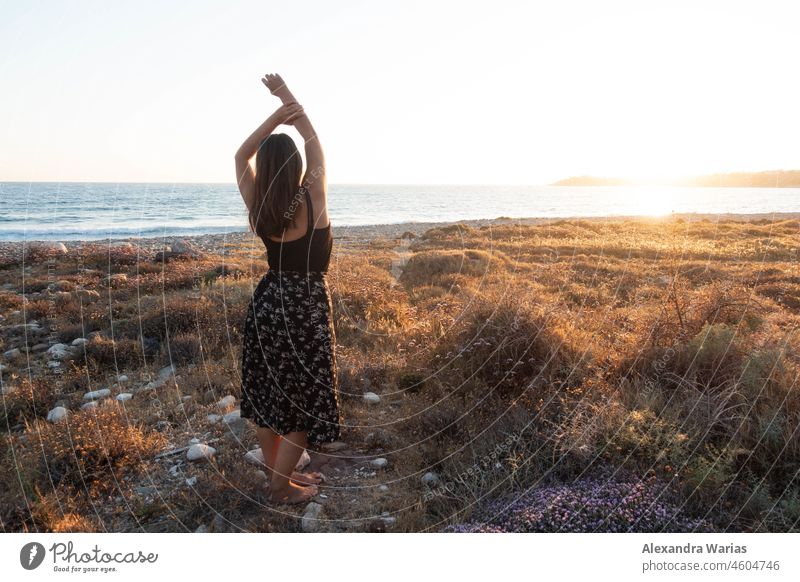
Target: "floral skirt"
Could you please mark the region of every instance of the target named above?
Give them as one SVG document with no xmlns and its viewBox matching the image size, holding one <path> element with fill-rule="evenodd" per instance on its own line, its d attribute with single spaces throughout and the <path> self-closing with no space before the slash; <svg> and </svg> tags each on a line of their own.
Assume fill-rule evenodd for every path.
<svg viewBox="0 0 800 582">
<path fill-rule="evenodd" d="M 306 430 L 309 447 L 338 440 L 340 435 L 340 421 L 338 383 L 335 348 L 335 333 L 332 316 L 332 303 L 325 272 L 278 271 L 270 269 L 259 282 L 249 304 L 244 327 L 244 339 L 241 364 L 242 380 L 241 417 L 251 419 L 259 426 L 272 428 L 277 434 Z"/>
</svg>

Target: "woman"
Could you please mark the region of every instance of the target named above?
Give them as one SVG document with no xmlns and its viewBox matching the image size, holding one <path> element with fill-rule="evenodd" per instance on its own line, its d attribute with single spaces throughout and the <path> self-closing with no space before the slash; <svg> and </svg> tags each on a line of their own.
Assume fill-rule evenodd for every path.
<svg viewBox="0 0 800 582">
<path fill-rule="evenodd" d="M 258 424 L 257 433 L 270 480 L 270 501 L 300 504 L 318 493 L 319 473 L 299 473 L 294 470 L 304 449 L 339 439 L 340 419 L 332 305 L 326 275 L 332 247 L 332 233 L 327 211 L 325 164 L 319 140 L 307 116 L 279 75 L 268 74 L 261 81 L 284 103 L 247 138 L 236 153 L 235 162 L 239 189 L 247 207 L 250 226 L 266 245 L 269 268 L 256 287 L 249 305 L 244 327 L 241 416 Z M 302 171 L 302 157 L 289 135 L 273 132 L 282 124 L 294 125 L 305 141 L 306 171 Z M 249 161 L 255 155 L 256 159 L 254 172 Z"/>
</svg>

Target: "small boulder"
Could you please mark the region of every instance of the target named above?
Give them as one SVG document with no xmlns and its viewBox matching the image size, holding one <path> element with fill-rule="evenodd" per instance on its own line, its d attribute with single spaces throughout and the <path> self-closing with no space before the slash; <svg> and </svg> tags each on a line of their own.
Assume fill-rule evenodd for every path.
<svg viewBox="0 0 800 582">
<path fill-rule="evenodd" d="M 93 400 L 97 400 L 111 396 L 111 390 L 107 388 L 103 389 L 96 390 L 84 394 L 83 399 L 89 401 Z"/>
<path fill-rule="evenodd" d="M 380 457 L 380 458 L 373 459 L 373 460 L 369 462 L 372 467 L 380 469 L 385 468 L 388 464 L 388 460 L 385 458 Z"/>
<path fill-rule="evenodd" d="M 205 459 L 212 460 L 216 452 L 215 448 L 202 443 L 195 443 L 187 450 L 187 460 L 194 461 Z"/>
<path fill-rule="evenodd" d="M 47 354 L 53 359 L 58 360 L 62 360 L 70 356 L 71 352 L 69 348 L 66 344 L 61 343 L 57 343 L 52 346 L 47 350 Z"/>
<path fill-rule="evenodd" d="M 80 337 L 79 338 L 75 338 L 71 343 L 71 345 L 75 347 L 79 347 L 84 345 L 88 343 L 88 339 Z"/>
<path fill-rule="evenodd" d="M 232 395 L 227 395 L 218 402 L 217 405 L 220 409 L 225 410 L 230 408 L 236 404 L 236 398 Z"/>
<path fill-rule="evenodd" d="M 307 533 L 319 531 L 321 523 L 320 522 L 320 517 L 324 508 L 321 504 L 314 502 L 310 502 L 306 507 L 301 519 L 301 529 Z"/>
<path fill-rule="evenodd" d="M 61 406 L 57 406 L 48 412 L 47 421 L 54 423 L 61 421 L 66 419 L 68 415 L 68 411 L 65 407 Z"/>
<path fill-rule="evenodd" d="M 373 404 L 379 403 L 381 399 L 380 400 L 380 396 L 373 392 L 367 392 L 363 394 L 363 400 L 368 403 Z"/>
</svg>

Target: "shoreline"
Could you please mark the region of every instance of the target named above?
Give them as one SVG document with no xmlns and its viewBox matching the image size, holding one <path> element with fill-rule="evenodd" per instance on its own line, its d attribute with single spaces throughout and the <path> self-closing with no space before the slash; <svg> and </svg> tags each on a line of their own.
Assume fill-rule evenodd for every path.
<svg viewBox="0 0 800 582">
<path fill-rule="evenodd" d="M 655 222 L 675 220 L 694 221 L 723 221 L 746 222 L 765 220 L 775 221 L 800 219 L 800 212 L 775 212 L 773 213 L 674 213 L 663 215 L 536 216 L 519 218 L 503 217 L 484 219 L 468 219 L 449 221 L 382 223 L 364 225 L 338 226 L 333 222 L 333 231 L 336 239 L 344 241 L 360 240 L 364 242 L 375 239 L 386 238 L 399 238 L 408 231 L 418 236 L 428 230 L 459 224 L 474 228 L 514 224 L 527 226 L 562 221 L 589 221 L 593 222 L 630 221 L 642 221 Z M 240 242 L 247 238 L 254 236 L 251 231 L 243 230 L 224 233 L 170 234 L 154 237 L 122 236 L 82 239 L 71 239 L 61 240 L 57 238 L 43 239 L 39 238 L 0 241 L 0 248 L 25 244 L 64 244 L 67 248 L 80 246 L 86 244 L 123 243 L 140 244 L 148 246 L 155 244 L 168 244 L 177 240 L 226 242 Z"/>
</svg>

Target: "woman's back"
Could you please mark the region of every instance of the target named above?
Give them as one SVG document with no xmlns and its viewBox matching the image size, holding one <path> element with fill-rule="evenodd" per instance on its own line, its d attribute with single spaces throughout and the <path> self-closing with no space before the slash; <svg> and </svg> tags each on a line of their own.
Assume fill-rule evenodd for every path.
<svg viewBox="0 0 800 582">
<path fill-rule="evenodd" d="M 332 235 L 330 222 L 323 228 L 314 228 L 314 215 L 311 195 L 307 188 L 301 186 L 300 191 L 305 199 L 306 215 L 306 227 L 302 236 L 297 237 L 298 232 L 302 227 L 303 221 L 298 220 L 298 229 L 286 229 L 282 238 L 261 237 L 267 250 L 267 258 L 270 269 L 280 271 L 315 272 L 326 272 L 328 268 L 332 249 Z M 303 211 L 299 202 L 296 206 L 296 211 Z"/>
</svg>

